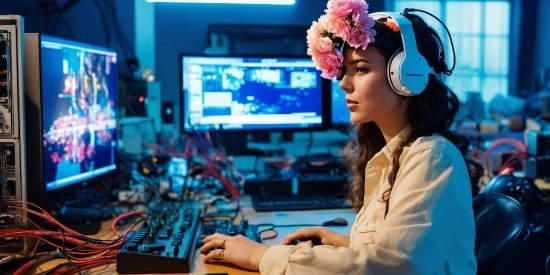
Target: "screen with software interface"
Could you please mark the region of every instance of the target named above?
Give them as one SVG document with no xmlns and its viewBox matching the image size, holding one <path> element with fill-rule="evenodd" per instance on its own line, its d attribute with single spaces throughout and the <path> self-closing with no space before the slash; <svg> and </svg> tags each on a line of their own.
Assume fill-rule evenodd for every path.
<svg viewBox="0 0 550 275">
<path fill-rule="evenodd" d="M 344 91 L 339 87 L 340 81 L 335 79 L 331 80 L 331 102 L 330 100 L 331 108 L 331 126 L 335 127 L 346 126 L 350 124 L 350 112 L 348 108 L 347 109 L 347 104 L 345 99 L 346 95 Z"/>
<path fill-rule="evenodd" d="M 46 190 L 52 190 L 89 179 L 106 173 L 116 168 L 115 160 L 116 142 L 116 134 L 117 78 L 117 56 L 116 51 L 109 49 L 52 37 L 41 35 L 41 75 L 42 104 L 44 181 L 46 185 Z"/>
<path fill-rule="evenodd" d="M 286 129 L 304 129 L 322 126 L 322 81 L 319 73 L 310 57 L 246 57 L 224 56 L 191 56 L 181 55 L 181 71 L 184 109 L 183 118 L 184 131 L 216 129 L 252 129 L 263 130 Z"/>
</svg>

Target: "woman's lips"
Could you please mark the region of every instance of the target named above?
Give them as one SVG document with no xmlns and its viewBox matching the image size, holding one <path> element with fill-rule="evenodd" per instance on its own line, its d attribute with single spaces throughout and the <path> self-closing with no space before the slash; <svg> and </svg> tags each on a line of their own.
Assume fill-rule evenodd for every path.
<svg viewBox="0 0 550 275">
<path fill-rule="evenodd" d="M 351 110 L 352 109 L 356 108 L 358 106 L 358 102 L 351 100 L 346 98 L 347 108 Z"/>
</svg>

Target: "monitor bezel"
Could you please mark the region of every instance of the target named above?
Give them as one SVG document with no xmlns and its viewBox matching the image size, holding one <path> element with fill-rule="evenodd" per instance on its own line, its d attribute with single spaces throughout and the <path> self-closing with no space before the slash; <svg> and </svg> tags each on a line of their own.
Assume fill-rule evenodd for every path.
<svg viewBox="0 0 550 275">
<path fill-rule="evenodd" d="M 201 57 L 224 58 L 299 58 L 311 60 L 311 57 L 307 55 L 295 55 L 291 54 L 287 55 L 279 54 L 215 54 L 187 53 L 183 52 L 178 55 L 179 75 L 179 102 L 180 106 L 179 125 L 181 132 L 190 134 L 196 132 L 185 128 L 185 114 L 186 110 L 184 90 L 183 67 L 183 57 Z M 331 81 L 321 77 L 321 122 L 320 124 L 308 127 L 278 127 L 257 129 L 243 128 L 234 128 L 210 129 L 207 131 L 234 132 L 286 132 L 303 132 L 322 131 L 326 130 L 330 122 L 330 118 L 327 113 L 328 109 L 327 102 L 328 97 L 331 96 Z"/>
</svg>

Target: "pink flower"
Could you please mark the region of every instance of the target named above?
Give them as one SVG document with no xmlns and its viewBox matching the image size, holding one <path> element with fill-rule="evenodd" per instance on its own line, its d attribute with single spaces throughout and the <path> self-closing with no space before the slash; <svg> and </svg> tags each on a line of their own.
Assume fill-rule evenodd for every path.
<svg viewBox="0 0 550 275">
<path fill-rule="evenodd" d="M 333 19 L 328 15 L 322 15 L 318 20 L 318 27 L 322 30 L 326 30 L 330 28 L 331 22 Z"/>
<path fill-rule="evenodd" d="M 344 18 L 348 17 L 350 13 L 365 13 L 369 5 L 363 0 L 330 0 L 327 4 L 327 10 L 324 11 L 331 15 L 337 17 Z"/>
<path fill-rule="evenodd" d="M 332 51 L 333 47 L 333 43 L 331 39 L 327 37 L 321 37 L 318 42 L 316 48 L 321 52 L 325 52 Z"/>
<path fill-rule="evenodd" d="M 351 32 L 351 27 L 350 25 L 345 18 L 332 18 L 331 23 L 331 24 L 328 29 L 328 31 L 341 38 L 345 40 L 347 40 L 348 37 Z"/>
<path fill-rule="evenodd" d="M 311 56 L 316 65 L 316 67 L 322 71 L 321 76 L 325 78 L 333 78 L 340 75 L 343 60 L 343 56 L 335 47 L 342 47 L 342 43 L 346 43 L 353 48 L 360 48 L 364 50 L 368 45 L 374 41 L 374 36 L 376 33 L 372 28 L 374 25 L 374 19 L 368 15 L 368 5 L 365 0 L 329 0 L 327 4 L 326 14 L 319 17 L 318 21 L 314 21 L 307 33 L 307 43 L 308 45 L 307 54 Z"/>
<path fill-rule="evenodd" d="M 307 34 L 307 41 L 309 48 L 307 49 L 309 49 L 315 45 L 316 45 L 318 40 L 321 36 L 321 31 L 318 27 L 318 26 L 317 22 L 314 21 L 311 27 L 308 29 Z"/>
<path fill-rule="evenodd" d="M 330 78 L 338 77 L 341 73 L 341 65 L 343 61 L 343 57 L 340 53 L 336 51 L 331 51 L 333 52 L 328 52 L 324 53 L 319 56 L 318 65 L 322 72 L 321 76 L 325 78 L 332 79 Z"/>
</svg>

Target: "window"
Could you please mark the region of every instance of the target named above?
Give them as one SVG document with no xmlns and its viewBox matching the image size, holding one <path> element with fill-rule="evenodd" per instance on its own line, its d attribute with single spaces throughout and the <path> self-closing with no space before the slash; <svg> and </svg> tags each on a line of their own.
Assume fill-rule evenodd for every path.
<svg viewBox="0 0 550 275">
<path fill-rule="evenodd" d="M 393 10 L 401 12 L 404 8 L 421 9 L 430 12 L 442 20 L 446 25 L 451 33 L 457 57 L 456 66 L 451 76 L 447 77 L 446 82 L 457 95 L 461 102 L 466 102 L 468 92 L 481 92 L 483 101 L 488 102 L 498 94 L 508 96 L 510 68 L 510 1 L 459 1 L 439 0 L 407 1 L 395 0 Z M 453 61 L 452 51 L 448 37 L 443 26 L 436 20 L 428 15 L 421 13 L 415 13 L 423 18 L 438 32 L 445 44 L 446 59 L 450 67 Z"/>
</svg>

